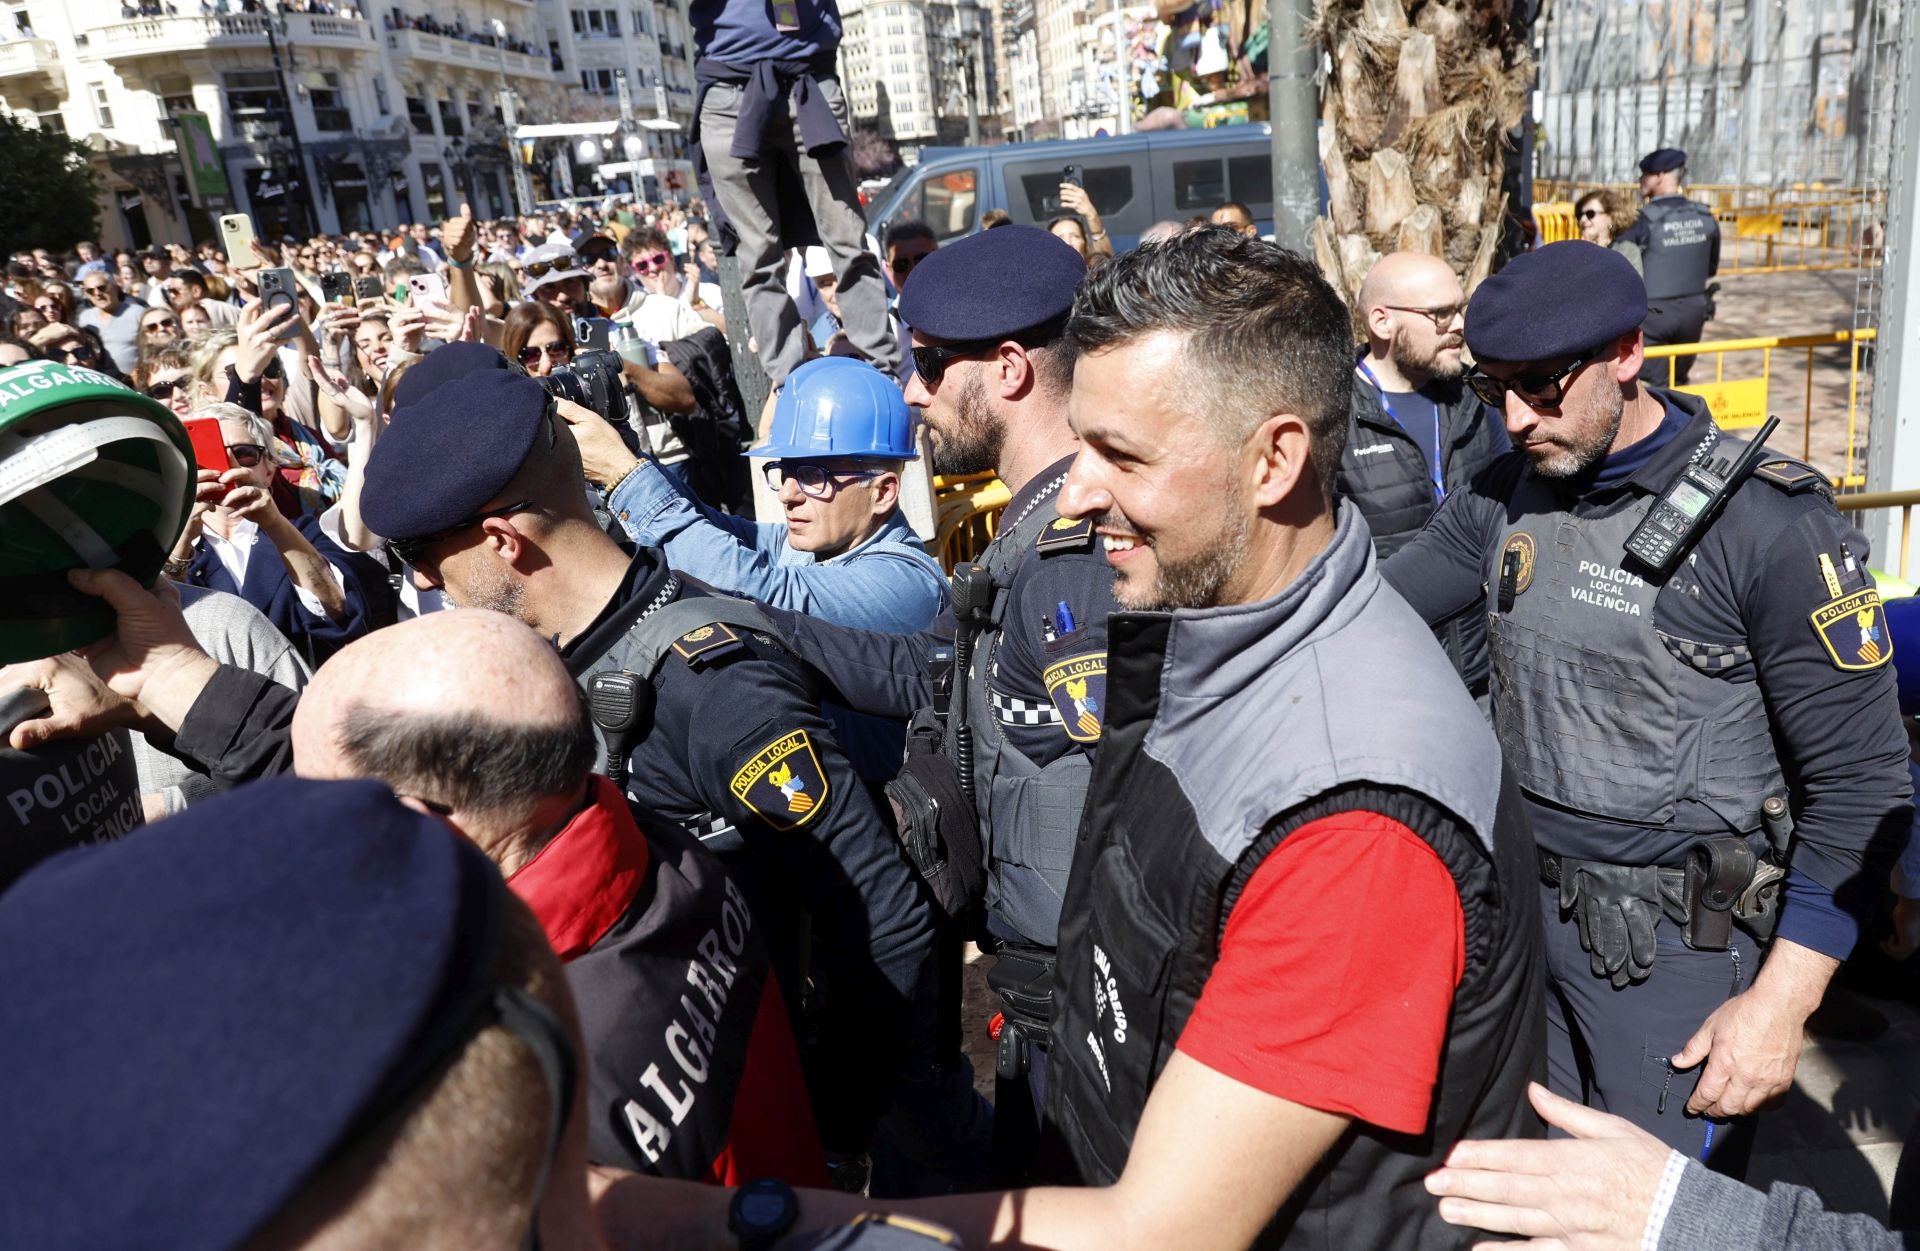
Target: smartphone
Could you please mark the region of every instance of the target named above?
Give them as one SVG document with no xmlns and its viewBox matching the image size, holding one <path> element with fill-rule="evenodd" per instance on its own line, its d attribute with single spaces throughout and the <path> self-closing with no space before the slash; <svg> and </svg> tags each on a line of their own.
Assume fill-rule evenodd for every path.
<svg viewBox="0 0 1920 1251">
<path fill-rule="evenodd" d="M 257 280 L 264 313 L 284 304 L 293 308 L 293 315 L 283 326 L 282 331 L 278 337 L 283 340 L 297 336 L 299 323 L 298 280 L 291 269 L 279 267 L 260 270 Z"/>
<path fill-rule="evenodd" d="M 197 468 L 222 472 L 231 467 L 231 459 L 225 444 L 220 422 L 217 418 L 198 418 L 183 422 L 189 436 Z"/>
<path fill-rule="evenodd" d="M 1069 164 L 1064 167 L 1062 175 L 1062 181 L 1078 187 L 1084 187 L 1081 165 L 1075 164 Z"/>
<path fill-rule="evenodd" d="M 406 285 L 411 297 L 411 303 L 417 306 L 423 306 L 430 302 L 444 304 L 449 302 L 446 286 L 440 275 L 430 273 L 407 276 Z"/>
<path fill-rule="evenodd" d="M 219 227 L 229 264 L 239 268 L 252 269 L 260 265 L 260 259 L 254 249 L 256 236 L 253 224 L 247 214 L 230 214 L 219 217 Z"/>
<path fill-rule="evenodd" d="M 606 318 L 592 317 L 577 317 L 574 324 L 577 345 L 579 351 L 601 351 L 608 350 L 610 346 L 613 322 Z"/>
<path fill-rule="evenodd" d="M 353 279 L 353 289 L 355 297 L 361 302 L 378 303 L 385 297 L 381 279 L 377 276 L 358 276 Z"/>
<path fill-rule="evenodd" d="M 353 277 L 346 272 L 337 270 L 324 273 L 320 276 L 320 285 L 325 303 L 336 304 L 352 307 L 355 302 Z"/>
</svg>

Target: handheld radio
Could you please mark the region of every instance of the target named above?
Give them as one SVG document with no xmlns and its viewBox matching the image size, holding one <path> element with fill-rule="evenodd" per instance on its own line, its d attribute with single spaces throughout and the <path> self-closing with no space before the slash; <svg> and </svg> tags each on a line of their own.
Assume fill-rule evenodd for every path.
<svg viewBox="0 0 1920 1251">
<path fill-rule="evenodd" d="M 1663 491 L 1626 541 L 1626 551 L 1658 577 L 1672 573 L 1697 537 L 1705 531 L 1764 454 L 1764 443 L 1780 423 L 1771 416 L 1731 464 L 1720 458 L 1708 464 L 1691 464 Z"/>
</svg>

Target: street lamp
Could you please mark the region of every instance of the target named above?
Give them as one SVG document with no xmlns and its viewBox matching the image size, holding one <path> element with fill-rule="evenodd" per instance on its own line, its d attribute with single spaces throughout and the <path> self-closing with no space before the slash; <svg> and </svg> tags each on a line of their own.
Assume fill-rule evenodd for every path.
<svg viewBox="0 0 1920 1251">
<path fill-rule="evenodd" d="M 269 0 L 264 23 L 280 101 L 281 116 L 286 137 L 290 141 L 294 178 L 287 180 L 285 193 L 292 201 L 309 237 L 317 232 L 317 223 L 312 216 L 306 193 L 308 176 L 305 155 L 280 53 L 279 38 L 287 33 L 282 0 Z M 290 40 L 287 49 L 289 62 L 293 61 L 293 49 Z"/>
</svg>

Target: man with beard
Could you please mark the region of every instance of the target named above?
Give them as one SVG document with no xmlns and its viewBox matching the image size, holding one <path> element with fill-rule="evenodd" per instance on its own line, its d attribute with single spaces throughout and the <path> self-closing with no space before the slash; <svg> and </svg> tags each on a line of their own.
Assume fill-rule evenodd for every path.
<svg viewBox="0 0 1920 1251">
<path fill-rule="evenodd" d="M 906 383 L 906 401 L 923 409 L 936 472 L 951 475 L 996 472 L 1012 493 L 995 539 L 976 564 L 956 570 L 954 604 L 921 634 L 904 636 L 840 629 L 800 615 L 778 614 L 792 641 L 855 711 L 911 722 L 908 763 L 890 791 L 904 814 L 903 834 L 950 917 L 947 972 L 957 973 L 958 938 L 979 927 L 976 903 L 985 902 L 984 942 L 1001 954 L 990 981 L 1005 1003 L 1006 1023 L 1000 1038 L 993 1153 L 1002 1181 L 1025 1176 L 1037 1134 L 1056 932 L 1090 767 L 1104 717 L 1107 615 L 1113 605 L 1111 582 L 1089 521 L 1061 517 L 1054 505 L 1078 446 L 1066 419 L 1073 361 L 1063 330 L 1086 266 L 1071 247 L 1036 227 L 1010 226 L 966 238 L 921 258 L 905 285 L 899 311 L 911 330 L 915 375 Z"/>
<path fill-rule="evenodd" d="M 1703 401 L 1643 383 L 1645 286 L 1621 254 L 1573 240 L 1520 256 L 1475 291 L 1465 329 L 1477 362 L 1467 384 L 1502 413 L 1516 449 L 1448 499 L 1427 527 L 1385 564 L 1384 575 L 1431 624 L 1472 606 L 1488 616 L 1496 734 L 1526 799 L 1539 847 L 1549 992 L 1549 1082 L 1554 1092 L 1630 1119 L 1684 1154 L 1736 1175 L 1744 1166 L 1752 1113 L 1788 1091 L 1802 1046 L 1804 1023 L 1877 902 L 1885 864 L 1907 835 L 1910 789 L 1885 616 L 1868 567 L 1867 541 L 1837 514 L 1824 476 L 1793 461 L 1765 457 L 1747 481 L 1731 483 L 1716 519 L 1700 471 L 1723 476 L 1744 445 L 1719 431 Z M 1644 522 L 1674 541 L 1665 555 L 1633 536 Z M 1661 519 L 1704 518 L 1689 531 Z"/>
<path fill-rule="evenodd" d="M 1347 443 L 1337 478 L 1339 492 L 1357 504 L 1371 531 L 1376 555 L 1386 560 L 1418 532 L 1449 492 L 1460 489 L 1510 447 L 1503 428 L 1460 381 L 1464 291 L 1445 260 L 1421 252 L 1395 252 L 1378 260 L 1359 292 L 1359 308 L 1366 324 L 1367 346 L 1355 365 Z M 1485 618 L 1476 608 L 1435 626 L 1436 633 L 1471 692 L 1484 703 L 1488 688 Z"/>
</svg>

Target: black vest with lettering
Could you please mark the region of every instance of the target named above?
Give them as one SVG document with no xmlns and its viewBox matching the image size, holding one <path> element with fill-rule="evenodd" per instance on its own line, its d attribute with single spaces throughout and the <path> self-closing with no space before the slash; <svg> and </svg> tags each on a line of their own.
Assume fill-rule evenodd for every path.
<svg viewBox="0 0 1920 1251">
<path fill-rule="evenodd" d="M 1491 734 L 1419 619 L 1377 576 L 1364 522 L 1346 505 L 1336 543 L 1275 602 L 1210 614 L 1221 629 L 1210 642 L 1184 613 L 1111 615 L 1107 715 L 1062 921 L 1047 1118 L 1075 1181 L 1107 1185 L 1122 1173 L 1147 1099 L 1212 973 L 1230 909 L 1256 868 L 1293 830 L 1319 817 L 1360 808 L 1404 823 L 1436 850 L 1459 890 L 1465 924 L 1466 968 L 1456 990 L 1428 1126 L 1421 1134 L 1397 1134 L 1356 1122 L 1300 1185 L 1256 1244 L 1261 1247 L 1420 1248 L 1459 1245 L 1461 1231 L 1443 1223 L 1420 1181 L 1460 1138 L 1538 1135 L 1525 1084 L 1543 1076 L 1544 1030 L 1535 855 L 1517 790 L 1503 774 Z M 1354 925 L 1394 926 L 1393 916 L 1354 917 Z"/>
<path fill-rule="evenodd" d="M 1648 202 L 1640 211 L 1648 229 L 1642 260 L 1647 299 L 1655 301 L 1703 294 L 1712 273 L 1712 259 L 1719 226 L 1706 206 L 1678 196 L 1664 196 Z"/>
</svg>

